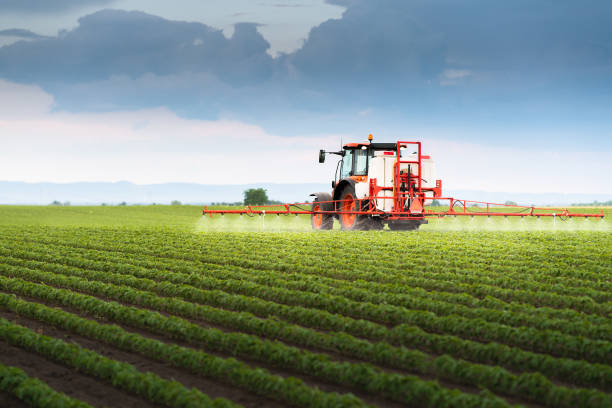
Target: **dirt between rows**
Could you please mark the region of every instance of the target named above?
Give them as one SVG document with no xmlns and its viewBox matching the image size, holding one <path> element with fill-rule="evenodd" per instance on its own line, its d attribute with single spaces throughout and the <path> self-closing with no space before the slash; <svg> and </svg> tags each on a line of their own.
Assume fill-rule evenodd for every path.
<svg viewBox="0 0 612 408">
<path fill-rule="evenodd" d="M 7 408 L 28 408 L 29 406 L 24 402 L 18 399 L 10 394 L 3 391 L 0 391 L 0 407 Z"/>
<path fill-rule="evenodd" d="M 0 360 L 3 364 L 18 367 L 25 371 L 29 376 L 38 378 L 46 383 L 52 388 L 69 396 L 83 401 L 97 407 L 131 407 L 135 408 L 142 407 L 162 407 L 148 401 L 129 394 L 111 385 L 70 368 L 54 362 L 43 357 L 11 345 L 0 340 Z"/>
<path fill-rule="evenodd" d="M 325 391 L 343 393 L 350 392 L 369 403 L 387 407 L 402 406 L 392 401 L 365 393 L 358 389 L 337 386 L 323 382 L 317 378 L 299 374 L 257 361 L 240 358 L 238 359 L 254 367 L 263 367 L 273 374 L 285 377 L 290 376 L 298 377 L 308 384 Z M 168 335 L 161 335 L 115 322 L 109 321 L 103 317 L 95 316 L 94 319 L 104 323 L 110 323 L 118 325 L 129 331 L 165 342 L 198 349 L 195 345 L 172 337 Z M 480 393 L 480 389 L 476 387 L 438 379 L 430 375 L 418 374 L 410 373 L 425 380 L 435 380 L 446 388 L 459 390 L 466 393 Z M 365 361 L 346 357 L 340 354 L 317 349 L 304 347 L 284 342 L 286 344 L 305 350 L 328 355 L 332 360 L 356 363 L 361 363 Z M 228 332 L 232 330 L 217 325 L 213 325 L 194 319 L 183 318 L 202 327 L 213 327 Z M 518 398 L 503 396 L 510 404 L 520 404 L 530 407 L 539 406 Z M 61 306 L 61 309 L 91 320 L 92 316 L 72 308 Z M 381 370 L 391 373 L 405 374 L 411 370 L 401 370 L 378 366 Z M 206 352 L 223 358 L 236 357 L 228 353 L 214 352 L 202 349 Z M 37 303 L 44 303 L 37 299 L 21 297 L 25 300 Z M 159 312 L 164 315 L 173 316 L 169 313 Z M 138 307 L 146 310 L 150 309 L 138 306 Z M 122 303 L 127 306 L 133 305 Z M 101 297 L 100 299 L 109 300 Z"/>
<path fill-rule="evenodd" d="M 251 394 L 239 389 L 214 382 L 200 376 L 172 366 L 168 364 L 147 358 L 140 355 L 124 351 L 107 345 L 54 327 L 45 323 L 19 316 L 12 312 L 0 309 L 0 316 L 25 327 L 27 327 L 47 336 L 58 338 L 70 343 L 75 343 L 81 346 L 94 351 L 108 358 L 129 363 L 142 372 L 152 372 L 167 380 L 176 380 L 188 388 L 196 388 L 212 398 L 224 397 L 248 408 L 265 406 L 275 408 L 279 408 L 285 406 L 270 399 Z M 108 394 L 116 394 L 119 389 L 107 383 L 84 374 L 80 376 L 86 376 L 95 383 L 83 390 L 89 399 L 85 398 L 81 395 L 74 395 L 64 391 L 67 387 L 70 391 L 73 387 L 62 384 L 62 391 L 71 396 L 87 402 L 94 406 L 124 407 L 158 406 L 145 399 L 126 393 L 122 393 L 137 401 L 134 405 L 130 405 L 130 399 L 124 399 L 124 396 L 108 402 L 99 399 L 98 395 L 104 389 L 104 397 Z M 33 353 L 18 349 L 22 353 L 26 353 L 15 364 L 26 371 Z M 56 368 L 58 364 L 34 354 L 33 362 L 39 367 L 45 368 L 44 362 L 48 362 L 50 367 Z M 55 389 L 61 390 L 50 383 L 45 378 L 39 377 Z M 68 376 L 65 382 L 73 384 L 74 380 Z M 1 353 L 0 359 L 5 365 L 5 354 Z"/>
<path fill-rule="evenodd" d="M 163 378 L 176 380 L 189 388 L 193 387 L 197 388 L 212 398 L 225 397 L 248 408 L 253 407 L 270 407 L 274 408 L 287 406 L 271 399 L 259 396 L 235 387 L 214 382 L 184 369 L 175 367 L 167 363 L 157 361 L 138 354 L 127 352 L 105 344 L 62 330 L 41 322 L 19 316 L 12 312 L 0 309 L 0 316 L 49 336 L 62 339 L 68 342 L 73 342 L 107 357 L 132 364 L 139 370 L 144 372 L 149 371 L 154 373 Z M 341 394 L 351 392 L 369 404 L 384 407 L 397 408 L 406 406 L 380 397 L 369 395 L 358 390 L 348 389 L 322 382 L 318 379 L 292 373 L 259 362 L 255 362 L 249 365 L 265 368 L 273 374 L 285 377 L 298 377 L 308 385 L 316 387 L 327 392 L 336 392 Z M 161 336 L 127 326 L 119 325 L 130 331 L 144 336 L 193 348 L 194 346 L 165 336 Z M 225 358 L 234 356 L 215 353 L 204 350 L 205 352 Z M 90 319 L 90 316 L 74 313 Z M 72 313 L 69 309 L 63 309 Z"/>
</svg>

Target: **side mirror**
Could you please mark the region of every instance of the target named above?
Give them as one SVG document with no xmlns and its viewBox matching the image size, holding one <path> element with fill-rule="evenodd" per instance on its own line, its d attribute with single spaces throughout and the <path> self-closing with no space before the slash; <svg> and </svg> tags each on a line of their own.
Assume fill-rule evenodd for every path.
<svg viewBox="0 0 612 408">
<path fill-rule="evenodd" d="M 336 184 L 335 180 L 331 182 L 332 189 L 334 189 L 336 186 Z"/>
<path fill-rule="evenodd" d="M 320 150 L 319 153 L 319 163 L 324 163 L 325 161 L 325 152 L 324 150 Z"/>
</svg>

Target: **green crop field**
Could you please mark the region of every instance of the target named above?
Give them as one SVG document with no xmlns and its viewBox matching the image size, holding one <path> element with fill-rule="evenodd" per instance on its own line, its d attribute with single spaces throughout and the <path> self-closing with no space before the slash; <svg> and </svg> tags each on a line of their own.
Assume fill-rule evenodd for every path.
<svg viewBox="0 0 612 408">
<path fill-rule="evenodd" d="M 172 407 L 356 407 L 367 406 L 392 407 L 612 407 L 612 211 L 604 209 L 605 220 L 456 218 L 435 219 L 418 231 L 310 232 L 308 217 L 202 217 L 200 206 L 63 207 L 0 207 L 0 406 L 85 407 L 89 406 Z"/>
</svg>

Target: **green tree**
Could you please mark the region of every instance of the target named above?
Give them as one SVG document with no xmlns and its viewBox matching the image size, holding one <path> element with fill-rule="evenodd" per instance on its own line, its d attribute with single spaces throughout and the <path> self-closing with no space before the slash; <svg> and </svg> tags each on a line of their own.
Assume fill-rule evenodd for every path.
<svg viewBox="0 0 612 408">
<path fill-rule="evenodd" d="M 171 203 L 171 205 L 175 206 L 180 205 L 182 205 L 181 201 L 175 200 L 174 199 Z"/>
<path fill-rule="evenodd" d="M 265 189 L 261 188 L 255 189 L 249 189 L 244 191 L 244 205 L 264 205 L 268 203 L 268 197 Z"/>
<path fill-rule="evenodd" d="M 505 200 L 505 205 L 517 205 L 517 203 L 513 201 L 509 200 L 507 200 L 506 202 Z"/>
</svg>

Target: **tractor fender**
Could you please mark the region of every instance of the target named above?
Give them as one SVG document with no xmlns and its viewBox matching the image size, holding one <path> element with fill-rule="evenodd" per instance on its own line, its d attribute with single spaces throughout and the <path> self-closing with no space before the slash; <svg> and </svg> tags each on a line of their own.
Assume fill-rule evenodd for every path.
<svg viewBox="0 0 612 408">
<path fill-rule="evenodd" d="M 317 201 L 328 202 L 326 203 L 322 203 L 320 208 L 324 211 L 333 211 L 334 209 L 333 203 L 329 202 L 332 201 L 332 195 L 326 192 L 316 192 L 318 193 L 313 193 L 309 195 L 315 197 L 316 197 Z"/>
<path fill-rule="evenodd" d="M 356 198 L 361 201 L 362 208 L 368 201 L 363 200 L 369 196 L 369 184 L 366 182 L 362 182 L 356 181 L 351 178 L 345 178 L 340 181 L 336 186 L 333 192 L 333 200 L 335 201 L 341 199 L 340 195 L 346 186 L 352 186 L 355 192 Z"/>
<path fill-rule="evenodd" d="M 354 180 L 349 178 L 345 178 L 338 182 L 335 187 L 333 191 L 333 201 L 340 200 L 340 195 L 341 193 L 347 185 L 351 185 L 351 186 L 355 187 L 355 182 Z"/>
</svg>

